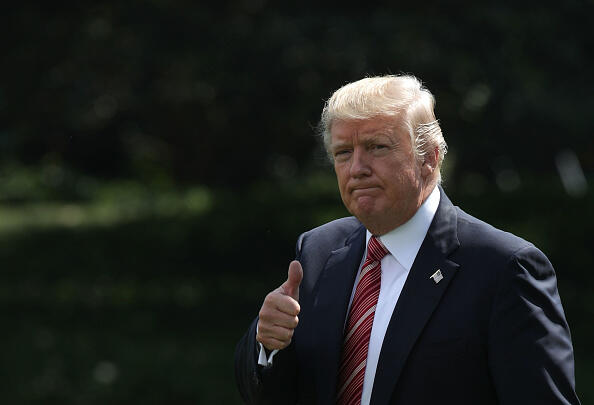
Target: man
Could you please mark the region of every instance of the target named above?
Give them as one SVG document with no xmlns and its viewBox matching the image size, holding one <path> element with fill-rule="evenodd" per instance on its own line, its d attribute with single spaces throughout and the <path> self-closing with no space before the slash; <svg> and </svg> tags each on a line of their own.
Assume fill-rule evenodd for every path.
<svg viewBox="0 0 594 405">
<path fill-rule="evenodd" d="M 580 404 L 575 392 L 572 342 L 557 290 L 554 270 L 545 256 L 529 242 L 494 228 L 454 207 L 440 186 L 440 167 L 447 147 L 434 114 L 434 97 L 412 76 L 388 76 L 362 79 L 338 89 L 325 105 L 321 121 L 324 143 L 334 165 L 342 201 L 354 217 L 339 219 L 302 234 L 297 242 L 297 258 L 289 266 L 287 281 L 267 295 L 257 317 L 236 349 L 236 377 L 245 402 L 257 404 L 482 404 Z"/>
</svg>

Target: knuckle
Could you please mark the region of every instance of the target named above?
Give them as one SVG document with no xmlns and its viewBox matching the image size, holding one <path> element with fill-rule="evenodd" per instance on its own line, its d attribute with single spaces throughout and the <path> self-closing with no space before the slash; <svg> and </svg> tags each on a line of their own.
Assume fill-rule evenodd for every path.
<svg viewBox="0 0 594 405">
<path fill-rule="evenodd" d="M 274 299 L 271 294 L 273 293 L 269 293 L 265 298 L 263 302 L 263 307 L 271 305 L 271 304 Z"/>
<path fill-rule="evenodd" d="M 263 337 L 266 336 L 273 336 L 274 334 L 273 325 L 267 322 L 263 322 L 258 325 L 258 334 Z"/>
<path fill-rule="evenodd" d="M 261 320 L 268 321 L 272 318 L 273 314 L 273 310 L 269 307 L 265 305 L 263 305 L 260 310 L 258 315 L 260 319 Z"/>
<path fill-rule="evenodd" d="M 292 300 L 288 302 L 287 308 L 287 312 L 289 315 L 296 316 L 300 313 L 300 307 L 299 303 L 292 299 L 289 300 Z"/>
</svg>

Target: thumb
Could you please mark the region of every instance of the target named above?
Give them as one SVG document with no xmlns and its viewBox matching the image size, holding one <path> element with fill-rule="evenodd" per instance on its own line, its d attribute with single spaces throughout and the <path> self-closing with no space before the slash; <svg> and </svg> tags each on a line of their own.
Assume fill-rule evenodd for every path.
<svg viewBox="0 0 594 405">
<path fill-rule="evenodd" d="M 288 277 L 286 281 L 281 285 L 281 287 L 285 295 L 289 295 L 294 299 L 298 301 L 299 299 L 299 287 L 303 277 L 303 272 L 301 264 L 295 260 L 290 263 L 288 271 Z"/>
</svg>

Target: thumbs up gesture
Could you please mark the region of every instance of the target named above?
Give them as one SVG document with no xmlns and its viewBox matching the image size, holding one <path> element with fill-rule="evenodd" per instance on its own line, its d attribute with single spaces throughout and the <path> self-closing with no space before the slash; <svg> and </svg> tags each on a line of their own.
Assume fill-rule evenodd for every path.
<svg viewBox="0 0 594 405">
<path fill-rule="evenodd" d="M 292 339 L 293 333 L 299 321 L 298 316 L 300 311 L 299 298 L 299 287 L 303 277 L 303 271 L 301 265 L 298 261 L 292 261 L 289 266 L 288 277 L 286 281 L 279 287 L 268 294 L 265 299 L 259 313 L 257 340 L 268 350 L 282 349 L 288 346 Z"/>
</svg>

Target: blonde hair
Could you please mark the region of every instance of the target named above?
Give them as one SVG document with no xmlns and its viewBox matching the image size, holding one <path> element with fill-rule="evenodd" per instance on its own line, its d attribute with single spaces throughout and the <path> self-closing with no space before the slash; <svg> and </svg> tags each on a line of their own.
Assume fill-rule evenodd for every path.
<svg viewBox="0 0 594 405">
<path fill-rule="evenodd" d="M 335 91 L 323 108 L 319 129 L 324 141 L 325 148 L 331 160 L 333 159 L 330 149 L 332 124 L 336 121 L 365 120 L 377 117 L 389 117 L 394 119 L 395 126 L 399 126 L 409 133 L 414 153 L 419 160 L 423 159 L 425 155 L 436 147 L 439 151 L 439 168 L 448 149 L 440 127 L 434 113 L 435 98 L 422 84 L 416 77 L 409 75 L 388 75 L 378 77 L 369 77 L 348 84 Z"/>
</svg>

